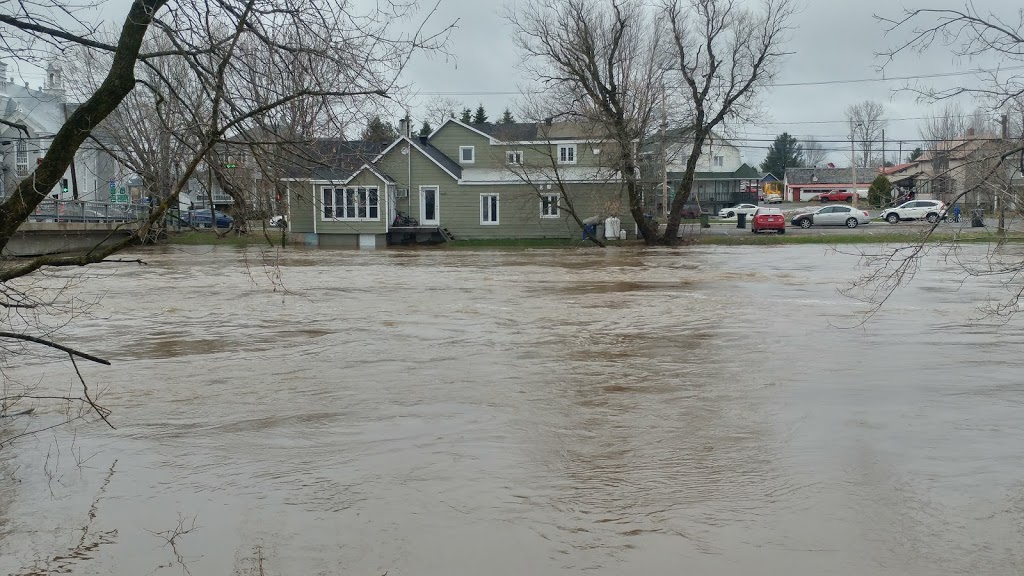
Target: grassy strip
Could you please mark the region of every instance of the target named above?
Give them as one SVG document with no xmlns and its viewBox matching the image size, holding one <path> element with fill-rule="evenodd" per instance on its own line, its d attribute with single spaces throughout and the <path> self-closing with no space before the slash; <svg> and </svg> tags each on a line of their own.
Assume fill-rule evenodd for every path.
<svg viewBox="0 0 1024 576">
<path fill-rule="evenodd" d="M 690 236 L 685 238 L 686 243 L 694 245 L 781 245 L 804 244 L 825 245 L 848 244 L 913 244 L 921 241 L 923 235 L 910 233 L 892 233 L 870 234 L 862 233 L 860 234 L 819 234 L 781 235 L 775 234 L 715 235 Z M 993 233 L 969 233 L 957 235 L 943 232 L 933 234 L 927 238 L 927 243 L 937 243 L 955 240 L 961 243 L 986 243 L 999 241 L 1000 237 Z M 1024 236 L 1007 236 L 1005 240 L 1009 242 L 1024 242 Z"/>
</svg>

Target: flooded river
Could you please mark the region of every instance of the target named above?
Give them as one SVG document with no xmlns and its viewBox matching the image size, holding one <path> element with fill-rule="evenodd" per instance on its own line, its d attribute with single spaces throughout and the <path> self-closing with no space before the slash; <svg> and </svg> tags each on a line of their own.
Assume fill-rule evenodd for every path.
<svg viewBox="0 0 1024 576">
<path fill-rule="evenodd" d="M 271 269 L 234 248 L 163 249 L 142 253 L 149 266 L 120 265 L 95 272 L 79 289 L 103 297 L 100 305 L 62 331 L 62 341 L 112 360 L 114 366 L 81 365 L 87 379 L 103 393 L 117 431 L 94 424 L 45 433 L 0 452 L 0 573 L 93 575 L 194 574 L 343 575 L 706 574 L 853 575 L 1024 574 L 1024 338 L 1017 322 L 1004 326 L 969 321 L 996 286 L 977 282 L 961 287 L 952 265 L 931 261 L 914 283 L 859 329 L 866 307 L 838 294 L 837 287 L 856 276 L 858 259 L 813 245 L 670 250 L 285 252 Z M 9 375 L 65 389 L 74 385 L 69 365 L 8 368 Z M 31 417 L 43 424 L 56 416 L 43 411 Z M 186 533 L 168 542 L 180 521 Z"/>
</svg>

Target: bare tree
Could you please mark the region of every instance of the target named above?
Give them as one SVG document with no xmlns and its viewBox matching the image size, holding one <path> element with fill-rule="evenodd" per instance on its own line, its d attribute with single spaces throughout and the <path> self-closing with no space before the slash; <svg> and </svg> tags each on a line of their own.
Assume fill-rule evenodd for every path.
<svg viewBox="0 0 1024 576">
<path fill-rule="evenodd" d="M 805 137 L 802 142 L 805 162 L 807 166 L 814 167 L 825 162 L 828 157 L 828 151 L 824 148 L 822 144 L 812 137 Z"/>
<path fill-rule="evenodd" d="M 724 123 L 749 120 L 756 114 L 758 89 L 772 82 L 786 53 L 783 49 L 792 16 L 797 6 L 790 0 L 763 0 L 758 11 L 749 10 L 735 0 L 666 0 L 662 20 L 667 25 L 672 42 L 666 62 L 677 94 L 675 113 L 689 127 L 690 153 L 683 176 L 677 188 L 662 241 L 671 245 L 677 241 L 683 207 L 689 199 L 700 154 L 713 130 Z"/>
<path fill-rule="evenodd" d="M 152 238 L 189 180 L 205 166 L 208 171 L 222 166 L 233 146 L 253 147 L 293 140 L 301 120 L 333 129 L 330 120 L 375 110 L 402 89 L 397 80 L 412 53 L 443 48 L 449 26 L 430 34 L 423 25 L 407 34 L 393 34 L 389 26 L 396 19 L 415 15 L 415 3 L 392 2 L 363 12 L 346 0 L 134 0 L 125 14 L 123 26 L 113 36 L 75 18 L 80 9 L 45 3 L 0 4 L 0 58 L 42 64 L 55 53 L 71 54 L 97 78 L 80 96 L 81 102 L 61 126 L 32 174 L 21 180 L 0 205 L 0 248 L 6 248 L 17 229 L 62 178 L 76 152 L 88 139 L 109 149 L 161 191 L 159 204 L 127 234 L 80 254 L 43 256 L 30 259 L 5 258 L 0 265 L 0 306 L 8 310 L 32 309 L 35 319 L 27 324 L 21 314 L 0 318 L 0 339 L 60 351 L 74 363 L 76 359 L 107 362 L 53 341 L 55 333 L 44 320 L 59 311 L 49 299 L 20 300 L 24 283 L 38 274 L 54 274 L 57 270 L 115 261 L 114 254 Z M 84 403 L 103 421 L 107 416 L 81 378 L 81 399 L 66 395 L 59 401 Z M 121 142 L 115 146 L 97 134 L 102 129 L 118 132 Z M 26 124 L 5 119 L 3 125 L 28 135 Z M 24 399 L 45 402 L 52 394 L 25 395 Z M 6 350 L 12 355 L 25 352 L 21 347 Z M 10 405 L 12 394 L 7 393 L 2 406 Z M 317 132 L 309 129 L 302 138 Z"/>
<path fill-rule="evenodd" d="M 790 0 L 766 0 L 758 13 L 742 8 L 736 0 L 668 0 L 654 9 L 639 1 L 621 0 L 544 0 L 519 11 L 509 11 L 506 16 L 516 30 L 519 47 L 528 55 L 525 70 L 544 85 L 549 95 L 562 105 L 563 115 L 598 125 L 615 152 L 609 156 L 610 165 L 619 171 L 628 194 L 630 211 L 646 243 L 677 243 L 683 209 L 689 197 L 699 156 L 713 130 L 730 120 L 746 119 L 755 109 L 757 88 L 771 81 L 784 54 L 782 44 L 794 6 Z M 663 235 L 654 223 L 646 219 L 638 149 L 652 133 L 661 106 L 670 109 L 676 124 L 685 126 L 690 153 Z M 661 45 L 658 30 L 666 30 L 672 45 Z M 671 105 L 665 99 L 671 93 Z"/>
<path fill-rule="evenodd" d="M 924 100 L 937 102 L 965 95 L 985 103 L 986 109 L 1003 112 L 1006 118 L 1001 138 L 989 139 L 990 146 L 982 147 L 964 163 L 964 169 L 976 173 L 963 188 L 955 190 L 949 202 L 962 202 L 984 192 L 993 194 L 999 201 L 1000 210 L 1019 215 L 1024 205 L 1021 201 L 1020 186 L 1024 171 L 1024 141 L 1015 129 L 1014 108 L 1024 97 L 1024 79 L 1018 74 L 1005 72 L 1024 64 L 1024 41 L 1018 13 L 1001 14 L 979 11 L 977 3 L 966 3 L 962 9 L 923 8 L 905 10 L 899 17 L 876 16 L 891 36 L 897 39 L 894 47 L 882 54 L 890 62 L 910 52 L 915 53 L 934 48 L 946 48 L 956 57 L 969 62 L 983 60 L 988 71 L 978 73 L 978 84 L 966 82 L 955 88 L 942 90 L 913 88 Z M 856 296 L 871 303 L 876 311 L 899 288 L 912 280 L 924 256 L 935 251 L 959 265 L 965 277 L 984 277 L 1007 291 L 1008 295 L 994 304 L 981 304 L 983 314 L 1007 319 L 1018 311 L 1024 291 L 1021 275 L 1024 263 L 1016 251 L 1004 251 L 1001 241 L 989 245 L 987 250 L 977 246 L 969 252 L 960 244 L 958 235 L 947 236 L 940 234 L 936 222 L 916 242 L 867 255 L 872 271 L 855 285 Z M 991 66 L 991 60 L 998 61 L 998 66 Z M 1001 230 L 1004 218 L 1008 214 L 1001 214 Z"/>
<path fill-rule="evenodd" d="M 618 216 L 624 213 L 625 207 L 619 175 L 614 166 L 576 166 L 563 164 L 559 159 L 558 143 L 568 137 L 575 141 L 587 141 L 587 148 L 603 150 L 611 143 L 605 140 L 600 125 L 582 122 L 568 123 L 556 123 L 549 121 L 556 112 L 557 103 L 541 100 L 524 103 L 517 111 L 518 117 L 527 119 L 526 123 L 507 123 L 496 128 L 496 135 L 505 145 L 492 148 L 500 156 L 494 160 L 503 164 L 514 180 L 524 185 L 529 192 L 525 197 L 526 201 L 537 204 L 542 218 L 560 219 L 563 213 L 569 215 L 565 222 L 573 221 L 591 243 L 604 247 L 604 239 L 592 234 L 586 225 L 610 216 Z M 528 214 L 532 211 L 527 209 L 522 211 Z"/>
<path fill-rule="evenodd" d="M 440 96 L 434 96 L 426 103 L 424 111 L 425 118 L 433 123 L 437 126 L 441 126 L 444 122 L 450 118 L 455 118 L 465 108 L 464 103 L 455 98 Z"/>
<path fill-rule="evenodd" d="M 599 137 L 609 143 L 608 166 L 616 170 L 624 182 L 628 193 L 630 213 L 638 224 L 641 236 L 648 242 L 658 241 L 657 227 L 645 218 L 636 149 L 648 134 L 656 108 L 661 101 L 659 53 L 659 35 L 649 33 L 655 26 L 653 15 L 639 2 L 630 1 L 568 0 L 542 0 L 506 14 L 516 33 L 517 44 L 528 57 L 524 63 L 524 70 L 544 86 L 547 100 L 560 104 L 559 119 L 591 124 Z"/>
<path fill-rule="evenodd" d="M 850 124 L 855 145 L 857 151 L 851 161 L 861 168 L 868 168 L 881 165 L 881 153 L 876 151 L 882 138 L 882 133 L 887 125 L 884 105 L 876 101 L 867 100 L 850 106 L 845 110 L 845 115 Z"/>
</svg>

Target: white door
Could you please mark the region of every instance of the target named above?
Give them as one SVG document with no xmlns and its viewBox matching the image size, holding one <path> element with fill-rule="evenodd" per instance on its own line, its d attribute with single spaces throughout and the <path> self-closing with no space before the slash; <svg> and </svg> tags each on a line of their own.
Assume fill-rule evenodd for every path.
<svg viewBox="0 0 1024 576">
<path fill-rule="evenodd" d="M 420 215 L 419 220 L 421 225 L 438 225 L 439 221 L 439 192 L 437 187 L 421 187 L 419 192 L 420 196 Z"/>
</svg>

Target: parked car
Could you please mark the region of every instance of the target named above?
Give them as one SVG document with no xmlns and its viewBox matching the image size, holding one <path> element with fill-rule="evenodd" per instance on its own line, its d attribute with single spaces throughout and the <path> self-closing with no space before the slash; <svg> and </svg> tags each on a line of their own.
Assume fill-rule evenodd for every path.
<svg viewBox="0 0 1024 576">
<path fill-rule="evenodd" d="M 780 234 L 785 234 L 785 217 L 780 208 L 768 207 L 761 207 L 754 214 L 751 227 L 751 231 L 756 234 L 765 230 L 775 230 Z"/>
<path fill-rule="evenodd" d="M 271 217 L 268 224 L 272 227 L 278 227 L 283 228 L 287 227 L 287 222 L 284 216 L 280 215 L 276 215 Z"/>
<path fill-rule="evenodd" d="M 801 213 L 793 217 L 791 221 L 793 225 L 806 229 L 814 225 L 826 226 L 831 225 L 844 225 L 851 229 L 863 224 L 871 223 L 871 215 L 866 211 L 843 205 L 820 207 L 814 211 Z"/>
<path fill-rule="evenodd" d="M 783 199 L 781 195 L 772 193 L 774 194 L 769 194 L 765 196 L 764 201 L 769 204 L 778 203 L 782 203 Z"/>
<path fill-rule="evenodd" d="M 852 203 L 854 198 L 854 193 L 843 190 L 838 190 L 836 191 L 826 192 L 819 195 L 818 200 L 823 203 L 829 202 L 831 201 Z"/>
<path fill-rule="evenodd" d="M 748 218 L 754 214 L 757 210 L 758 206 L 751 204 L 743 203 L 732 207 L 722 208 L 719 212 L 718 216 L 721 218 L 732 218 L 741 213 L 745 214 Z"/>
<path fill-rule="evenodd" d="M 200 209 L 198 210 L 189 210 L 180 212 L 180 219 L 184 225 L 199 227 L 211 227 L 211 211 L 208 209 Z M 233 217 L 219 211 L 215 211 L 216 225 L 217 228 L 230 228 L 233 223 Z"/>
<path fill-rule="evenodd" d="M 901 221 L 926 219 L 929 223 L 934 223 L 945 216 L 946 208 L 943 202 L 935 200 L 913 200 L 902 204 L 893 208 L 889 208 L 883 211 L 880 217 L 891 224 L 895 224 Z"/>
</svg>

